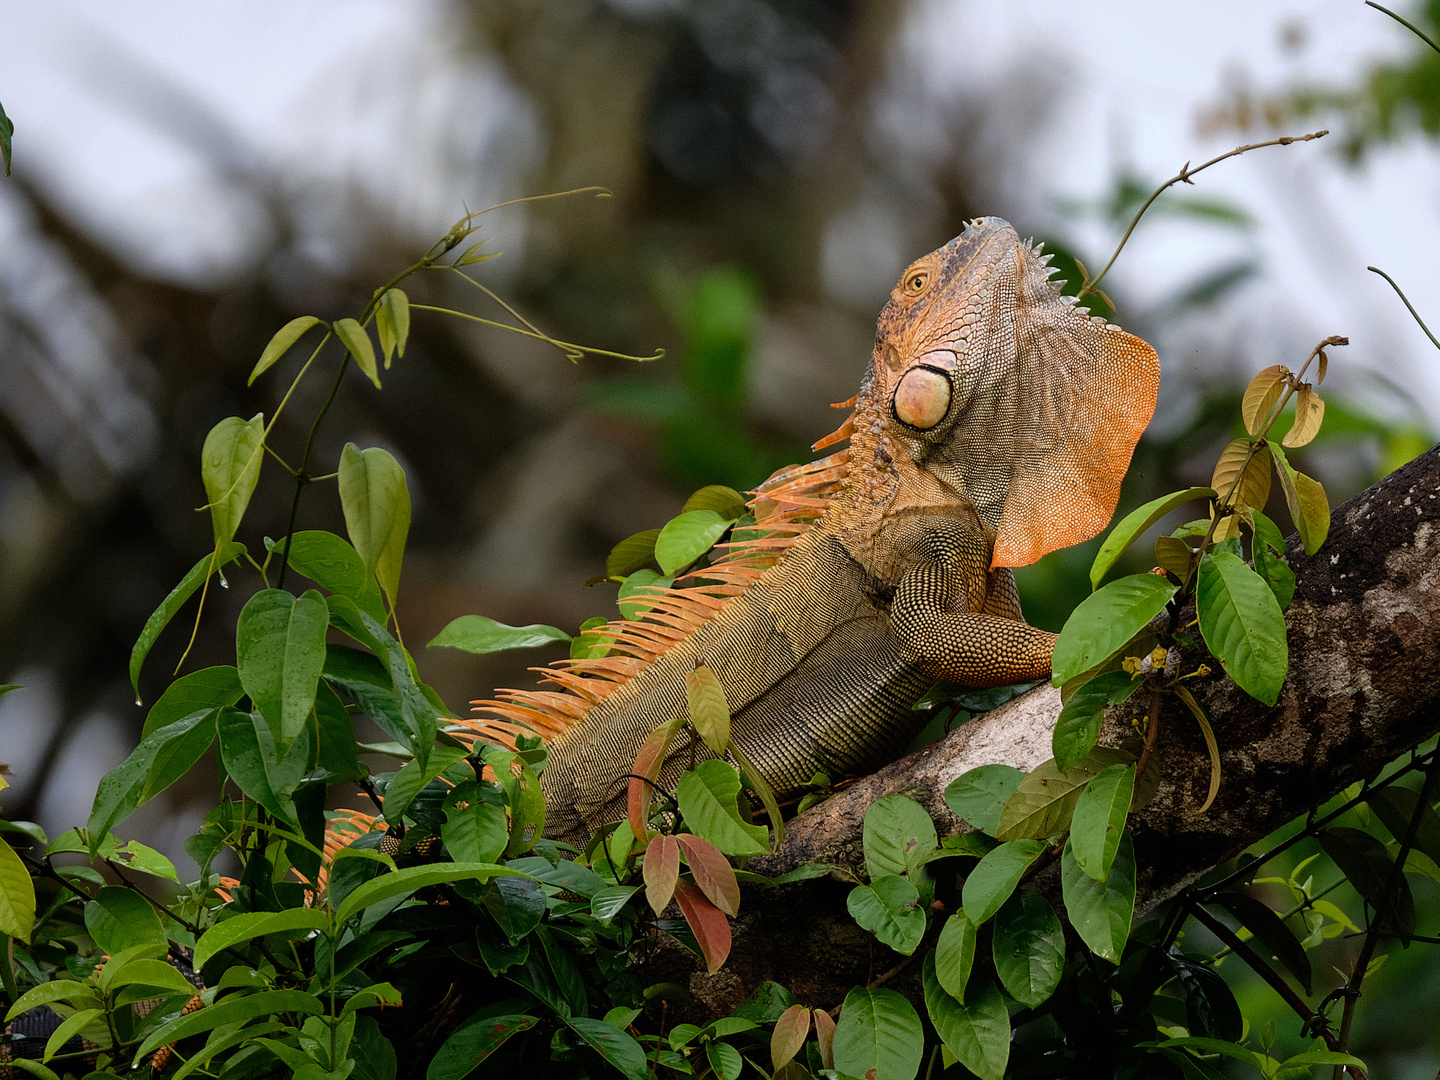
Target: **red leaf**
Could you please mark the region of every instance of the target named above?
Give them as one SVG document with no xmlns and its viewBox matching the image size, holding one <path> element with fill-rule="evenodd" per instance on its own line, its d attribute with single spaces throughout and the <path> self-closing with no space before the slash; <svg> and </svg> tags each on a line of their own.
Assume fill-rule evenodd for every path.
<svg viewBox="0 0 1440 1080">
<path fill-rule="evenodd" d="M 713 973 L 721 967 L 728 956 L 731 945 L 731 930 L 725 915 L 707 900 L 702 892 L 691 882 L 679 881 L 674 894 L 684 917 L 695 937 L 707 964 L 708 972 Z"/>
<path fill-rule="evenodd" d="M 632 775 L 628 787 L 628 815 L 632 833 L 642 845 L 649 834 L 648 825 L 655 781 L 658 777 L 666 752 L 673 737 L 686 722 L 682 719 L 664 722 L 653 730 L 641 744 L 631 770 Z M 646 777 L 648 782 L 634 777 Z"/>
<path fill-rule="evenodd" d="M 772 1033 L 771 1050 L 773 1069 L 776 1072 L 793 1059 L 803 1046 L 810 1026 L 810 1010 L 797 1004 L 789 1007 L 776 1022 Z"/>
<path fill-rule="evenodd" d="M 646 850 L 643 866 L 643 875 L 647 899 L 657 916 L 661 914 L 672 898 L 678 880 L 679 868 L 679 847 L 674 836 L 660 835 L 654 838 Z"/>
<path fill-rule="evenodd" d="M 740 890 L 734 871 L 726 856 L 707 841 L 690 834 L 681 834 L 675 838 L 684 852 L 695 882 L 707 897 L 719 910 L 732 917 L 737 915 L 740 902 Z"/>
<path fill-rule="evenodd" d="M 825 1010 L 815 1009 L 813 1016 L 822 1067 L 828 1069 L 834 1069 L 833 1044 L 836 1026 L 835 1022 Z"/>
</svg>

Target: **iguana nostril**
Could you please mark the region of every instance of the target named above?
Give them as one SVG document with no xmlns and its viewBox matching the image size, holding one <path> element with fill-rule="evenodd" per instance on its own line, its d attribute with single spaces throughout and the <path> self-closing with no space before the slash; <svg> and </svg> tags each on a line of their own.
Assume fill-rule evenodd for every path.
<svg viewBox="0 0 1440 1080">
<path fill-rule="evenodd" d="M 928 430 L 938 424 L 945 416 L 949 408 L 951 397 L 950 380 L 942 374 L 929 368 L 919 367 L 911 370 L 902 378 L 896 388 L 894 396 L 894 409 L 897 419 L 911 427 L 921 430 Z"/>
</svg>

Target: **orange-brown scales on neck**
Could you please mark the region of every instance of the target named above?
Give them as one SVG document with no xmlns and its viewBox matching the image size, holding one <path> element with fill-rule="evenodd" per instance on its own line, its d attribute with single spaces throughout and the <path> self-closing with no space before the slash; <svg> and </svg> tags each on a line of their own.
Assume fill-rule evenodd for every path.
<svg viewBox="0 0 1440 1080">
<path fill-rule="evenodd" d="M 978 218 L 961 235 L 906 269 L 878 321 L 875 350 L 849 417 L 817 450 L 849 440 L 848 448 L 772 476 L 753 493 L 754 528 L 737 529 L 715 564 L 642 601 L 653 606 L 638 621 L 618 620 L 599 631 L 614 643 L 605 658 L 561 661 L 538 671 L 556 690 L 498 691 L 497 699 L 477 702 L 476 733 L 496 742 L 534 731 L 550 743 L 545 788 L 549 836 L 575 841 L 623 815 L 628 773 L 641 740 L 659 723 L 687 713 L 683 676 L 701 660 L 719 676 L 732 712 L 732 738 L 783 798 L 819 772 L 835 777 L 866 772 L 903 751 L 924 718 L 912 706 L 936 678 L 982 687 L 1038 678 L 1048 673 L 1054 636 L 1024 624 L 1010 569 L 1097 534 L 1109 522 L 1130 456 L 1154 409 L 1160 369 L 1153 348 L 1060 296 L 1046 258 L 999 218 Z M 691 759 L 710 755 L 682 737 L 673 743 L 659 782 L 668 789 Z"/>
</svg>

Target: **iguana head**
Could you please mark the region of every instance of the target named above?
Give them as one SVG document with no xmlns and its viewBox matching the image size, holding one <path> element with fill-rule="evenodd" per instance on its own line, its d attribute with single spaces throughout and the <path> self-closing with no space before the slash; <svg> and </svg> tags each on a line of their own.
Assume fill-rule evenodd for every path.
<svg viewBox="0 0 1440 1080">
<path fill-rule="evenodd" d="M 1048 261 L 999 217 L 974 219 L 959 237 L 907 267 L 880 316 L 871 370 L 857 406 L 851 466 L 888 474 L 887 490 L 902 494 L 907 487 L 940 485 L 971 500 L 996 534 L 992 567 L 1028 565 L 1051 551 L 1091 538 L 1109 523 L 1132 451 L 1153 413 L 1159 381 L 1158 356 L 1147 343 L 1080 309 L 1051 282 Z"/>
</svg>

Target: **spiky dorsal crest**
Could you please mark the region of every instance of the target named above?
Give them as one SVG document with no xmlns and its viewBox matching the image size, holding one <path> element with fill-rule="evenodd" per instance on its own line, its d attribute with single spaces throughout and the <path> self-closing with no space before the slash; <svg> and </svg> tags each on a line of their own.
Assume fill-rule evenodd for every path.
<svg viewBox="0 0 1440 1080">
<path fill-rule="evenodd" d="M 848 474 L 850 455 L 848 447 L 806 464 L 779 470 L 754 490 L 748 503 L 756 524 L 734 530 L 729 541 L 715 546 L 719 554 L 710 566 L 684 575 L 668 588 L 645 588 L 626 602 L 648 608 L 636 619 L 618 619 L 587 632 L 610 641 L 608 655 L 595 659 L 568 659 L 531 669 L 559 690 L 497 690 L 495 698 L 471 702 L 479 716 L 457 721 L 456 737 L 513 747 L 517 736 L 537 734 L 549 741 L 576 726 L 593 706 L 613 694 L 658 657 L 685 640 L 778 562 L 818 522 Z M 826 449 L 849 438 L 853 430 L 853 413 L 836 431 L 814 443 L 814 450 Z M 834 407 L 854 408 L 855 398 Z"/>
</svg>

